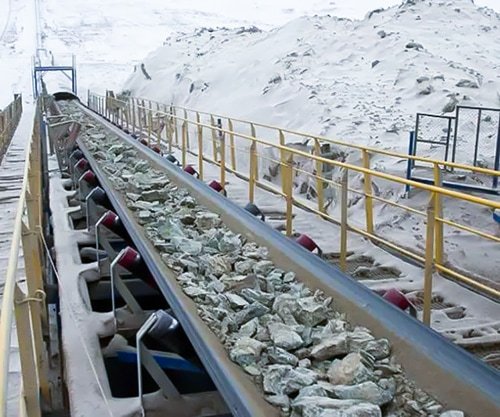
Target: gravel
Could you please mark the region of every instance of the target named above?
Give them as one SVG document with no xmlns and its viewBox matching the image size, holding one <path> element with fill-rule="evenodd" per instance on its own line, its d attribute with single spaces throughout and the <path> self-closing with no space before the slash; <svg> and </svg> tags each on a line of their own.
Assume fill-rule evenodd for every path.
<svg viewBox="0 0 500 417">
<path fill-rule="evenodd" d="M 406 378 L 403 371 L 393 358 L 388 340 L 374 338 L 369 329 L 351 326 L 343 313 L 335 309 L 335 300 L 319 291 L 307 287 L 297 280 L 294 273 L 277 268 L 269 257 L 267 249 L 228 229 L 217 214 L 210 212 L 184 190 L 171 183 L 164 173 L 149 166 L 145 160 L 138 160 L 136 151 L 82 113 L 73 104 L 60 103 L 63 110 L 83 123 L 81 137 L 97 161 L 107 173 L 115 188 L 122 193 L 128 206 L 144 229 L 146 235 L 156 247 L 166 265 L 177 274 L 178 283 L 197 305 L 199 315 L 225 346 L 231 360 L 238 364 L 260 388 L 268 402 L 281 409 L 283 417 L 401 417 L 424 416 L 449 417 L 463 414 L 451 410 L 444 413 L 441 405 Z"/>
</svg>

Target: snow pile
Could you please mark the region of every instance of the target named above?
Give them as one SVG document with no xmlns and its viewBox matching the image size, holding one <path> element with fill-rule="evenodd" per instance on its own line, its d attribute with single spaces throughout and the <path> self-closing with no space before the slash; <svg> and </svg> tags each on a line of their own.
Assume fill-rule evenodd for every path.
<svg viewBox="0 0 500 417">
<path fill-rule="evenodd" d="M 414 125 L 414 115 L 417 111 L 438 113 L 453 110 L 455 103 L 500 107 L 500 46 L 497 41 L 500 37 L 500 15 L 487 8 L 478 8 L 469 0 L 447 1 L 430 1 L 409 0 L 400 5 L 368 13 L 363 21 L 354 21 L 328 16 L 302 17 L 272 31 L 262 31 L 252 27 L 245 29 L 201 29 L 189 34 L 177 34 L 166 39 L 163 46 L 152 53 L 144 61 L 144 67 L 152 79 L 148 80 L 138 66 L 123 88 L 133 94 L 193 108 L 241 117 L 343 139 L 347 141 L 402 151 L 407 150 L 408 132 Z"/>
</svg>

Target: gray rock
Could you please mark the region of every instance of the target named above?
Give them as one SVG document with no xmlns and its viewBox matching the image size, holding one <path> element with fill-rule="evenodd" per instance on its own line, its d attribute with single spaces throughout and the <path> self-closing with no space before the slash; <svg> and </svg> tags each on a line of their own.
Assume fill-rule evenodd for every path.
<svg viewBox="0 0 500 417">
<path fill-rule="evenodd" d="M 450 410 L 440 414 L 440 416 L 438 417 L 463 417 L 465 416 L 464 412 L 456 410 Z"/>
<path fill-rule="evenodd" d="M 234 315 L 234 322 L 239 326 L 243 325 L 254 318 L 259 317 L 269 312 L 269 309 L 263 305 L 257 302 L 253 302 L 255 303 L 250 304 Z"/>
<path fill-rule="evenodd" d="M 295 369 L 288 365 L 271 365 L 263 370 L 263 388 L 265 393 L 278 394 L 276 395 L 287 394 L 292 394 L 307 386 L 312 385 L 318 380 L 318 374 L 305 368 L 299 368 Z"/>
<path fill-rule="evenodd" d="M 253 265 L 253 272 L 258 275 L 262 275 L 265 276 L 269 274 L 274 268 L 274 265 L 272 261 L 262 260 Z"/>
<path fill-rule="evenodd" d="M 262 350 L 265 349 L 266 345 L 256 340 L 249 337 L 243 337 L 238 339 L 233 347 L 230 352 L 230 356 L 231 360 L 237 363 L 242 366 L 249 365 L 253 365 L 261 355 Z"/>
<path fill-rule="evenodd" d="M 197 214 L 195 223 L 198 228 L 203 230 L 207 230 L 215 228 L 220 226 L 222 222 L 220 218 L 217 214 L 206 212 L 201 213 Z"/>
<path fill-rule="evenodd" d="M 218 247 L 219 250 L 224 253 L 233 252 L 241 250 L 242 244 L 241 239 L 239 235 L 234 235 L 233 233 L 229 232 L 225 234 L 219 242 Z"/>
<path fill-rule="evenodd" d="M 480 87 L 479 86 L 477 82 L 475 81 L 465 79 L 461 79 L 456 85 L 458 87 L 468 88 L 472 88 L 476 89 Z"/>
<path fill-rule="evenodd" d="M 196 207 L 196 203 L 193 197 L 188 196 L 183 198 L 182 198 L 178 205 L 189 208 L 194 208 Z"/>
<path fill-rule="evenodd" d="M 302 298 L 297 301 L 298 312 L 295 315 L 295 317 L 299 323 L 310 326 L 314 326 L 320 323 L 326 319 L 329 311 L 328 307 L 331 302 L 331 298 L 327 298 L 321 302 L 317 300 L 315 296 L 311 296 L 309 297 Z"/>
<path fill-rule="evenodd" d="M 236 309 L 246 307 L 249 303 L 245 299 L 236 294 L 229 293 L 225 295 L 231 307 Z"/>
<path fill-rule="evenodd" d="M 272 294 L 254 289 L 250 288 L 243 288 L 240 293 L 242 297 L 251 302 L 258 301 L 265 305 L 269 307 L 271 306 L 274 300 L 275 296 Z"/>
<path fill-rule="evenodd" d="M 421 76 L 416 79 L 417 83 L 421 83 L 426 82 L 430 80 L 429 77 L 425 76 Z"/>
<path fill-rule="evenodd" d="M 387 36 L 386 32 L 383 30 L 381 30 L 377 32 L 377 35 L 381 38 L 383 39 L 384 38 Z"/>
<path fill-rule="evenodd" d="M 349 352 L 348 345 L 348 337 L 347 333 L 342 333 L 335 336 L 332 336 L 324 340 L 320 343 L 312 347 L 311 354 L 312 357 L 317 360 L 325 360 L 334 358 L 343 355 L 347 354 Z"/>
<path fill-rule="evenodd" d="M 248 275 L 225 275 L 220 279 L 224 284 L 226 289 L 232 291 L 240 291 L 246 288 L 255 288 L 257 285 L 257 277 L 252 274 Z"/>
<path fill-rule="evenodd" d="M 312 396 L 307 397 L 300 397 L 292 402 L 292 410 L 296 412 L 303 417 L 381 417 L 382 415 L 380 408 L 376 405 L 356 400 L 343 400 L 324 397 Z"/>
<path fill-rule="evenodd" d="M 407 43 L 405 47 L 408 49 L 414 49 L 419 51 L 424 49 L 422 45 L 416 42 L 412 42 L 414 41 Z"/>
<path fill-rule="evenodd" d="M 297 366 L 299 361 L 297 357 L 291 353 L 281 348 L 277 347 L 271 347 L 267 349 L 268 357 L 270 362 L 276 364 L 281 364 L 286 365 Z"/>
<path fill-rule="evenodd" d="M 443 107 L 442 112 L 445 113 L 449 113 L 455 111 L 455 109 L 458 103 L 458 101 L 456 97 L 452 96 L 450 99 L 450 101 Z"/>
<path fill-rule="evenodd" d="M 351 353 L 341 360 L 334 360 L 328 370 L 327 374 L 330 382 L 335 385 L 346 385 L 359 384 L 373 379 L 374 376 L 372 371 L 365 366 L 363 358 L 360 353 Z"/>
<path fill-rule="evenodd" d="M 175 237 L 171 239 L 176 250 L 189 255 L 194 256 L 199 255 L 202 251 L 203 247 L 201 242 L 183 237 Z"/>
<path fill-rule="evenodd" d="M 426 86 L 420 90 L 418 94 L 421 95 L 429 95 L 434 91 L 432 86 L 430 85 L 428 85 Z"/>
<path fill-rule="evenodd" d="M 387 388 L 383 388 L 371 381 L 367 381 L 357 385 L 336 385 L 333 390 L 336 397 L 340 399 L 352 399 L 363 400 L 380 406 L 388 403 L 393 400 L 395 384 L 394 386 Z"/>
<path fill-rule="evenodd" d="M 286 408 L 290 406 L 290 400 L 288 396 L 286 395 L 272 395 L 268 396 L 265 396 L 266 401 L 267 401 L 271 404 L 277 407 L 284 408 Z"/>
<path fill-rule="evenodd" d="M 286 350 L 292 350 L 300 348 L 304 343 L 302 339 L 299 334 L 294 331 L 290 326 L 284 324 L 278 323 L 269 323 L 268 328 L 271 339 L 275 345 L 282 348 Z"/>
<path fill-rule="evenodd" d="M 206 270 L 211 274 L 219 278 L 226 274 L 229 274 L 232 269 L 231 261 L 230 263 L 229 259 L 221 255 L 216 255 L 207 257 L 207 263 Z M 220 279 L 224 283 L 224 277 Z"/>
<path fill-rule="evenodd" d="M 240 337 L 246 336 L 249 337 L 253 337 L 256 333 L 259 325 L 258 318 L 255 318 L 242 325 L 238 333 Z"/>
<path fill-rule="evenodd" d="M 234 264 L 235 271 L 239 274 L 245 275 L 251 273 L 256 262 L 256 261 L 252 259 L 247 259 L 249 260 L 239 261 Z"/>
</svg>

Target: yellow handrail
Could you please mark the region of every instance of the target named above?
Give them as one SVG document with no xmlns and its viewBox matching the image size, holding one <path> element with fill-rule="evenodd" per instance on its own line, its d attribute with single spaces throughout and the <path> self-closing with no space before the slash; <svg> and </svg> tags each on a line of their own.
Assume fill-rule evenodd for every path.
<svg viewBox="0 0 500 417">
<path fill-rule="evenodd" d="M 381 149 L 368 146 L 345 142 L 340 140 L 328 138 L 324 136 L 306 133 L 257 122 L 239 119 L 214 113 L 210 113 L 180 106 L 172 106 L 178 109 L 223 119 L 230 120 L 233 122 L 238 122 L 283 132 L 311 139 L 317 139 L 321 141 L 362 151 L 366 151 L 372 154 L 376 154 L 412 160 L 432 164 L 438 163 L 440 165 L 452 168 L 456 168 L 478 173 L 494 176 L 500 176 L 500 171 L 459 163 L 440 160 L 427 157 L 406 154 L 398 152 Z M 163 104 L 152 100 L 140 99 L 157 104 Z M 123 103 L 127 103 L 126 101 L 115 99 Z"/>
<path fill-rule="evenodd" d="M 10 249 L 4 288 L 2 297 L 2 306 L 0 312 L 0 417 L 4 417 L 6 413 L 7 387 L 7 382 L 9 367 L 9 358 L 11 335 L 13 320 L 15 291 L 17 287 L 17 270 L 22 231 L 22 222 L 26 200 L 26 195 L 28 187 L 28 180 L 29 164 L 31 149 L 33 138 L 31 138 L 26 149 L 25 158 L 25 162 L 22 186 L 17 206 L 11 245 Z"/>
<path fill-rule="evenodd" d="M 315 153 L 311 154 L 285 145 L 283 132 L 291 131 L 257 123 L 242 121 L 250 127 L 250 134 L 235 132 L 232 124 L 235 119 L 227 119 L 227 128 L 216 125 L 215 121 L 219 116 L 204 112 L 196 112 L 195 121 L 188 118 L 188 109 L 157 104 L 155 109 L 150 100 L 131 98 L 127 101 L 90 94 L 88 104 L 105 114 L 130 129 L 129 118 L 125 121 L 120 116 L 120 109 L 132 107 L 133 121 L 137 110 L 138 126 L 133 123 L 131 128 L 141 134 L 147 134 L 149 141 L 154 135 L 158 144 L 165 139 L 169 152 L 173 145 L 181 149 L 185 166 L 187 153 L 198 156 L 199 170 L 203 168 L 202 161 L 208 161 L 249 182 L 249 201 L 253 202 L 255 186 L 286 198 L 287 204 L 287 222 L 286 231 L 289 236 L 292 232 L 291 203 L 314 213 L 322 218 L 340 225 L 344 233 L 346 228 L 365 237 L 426 265 L 426 276 L 429 276 L 429 268 L 444 272 L 458 280 L 496 298 L 500 298 L 500 292 L 456 270 L 451 270 L 444 260 L 444 248 L 443 225 L 451 226 L 498 243 L 497 238 L 485 232 L 465 226 L 444 218 L 442 212 L 444 197 L 452 198 L 494 209 L 500 209 L 500 202 L 441 187 L 441 166 L 463 167 L 471 171 L 499 175 L 499 172 L 486 169 L 427 158 L 414 157 L 389 151 L 383 151 L 357 145 L 351 147 L 362 150 L 363 164 L 360 166 L 336 160 L 327 159 L 317 154 L 319 141 L 327 138 L 294 132 L 302 136 L 315 139 Z M 365 182 L 363 189 L 359 191 L 342 185 L 344 192 L 352 191 L 365 196 L 366 230 L 353 224 L 348 225 L 346 220 L 340 221 L 329 215 L 324 208 L 324 196 L 320 194 L 324 183 L 334 183 L 319 174 L 325 164 L 346 171 L 350 170 L 362 174 Z M 405 247 L 400 243 L 395 243 L 377 235 L 374 230 L 373 201 L 389 204 L 412 213 L 427 216 L 427 223 L 432 222 L 434 235 L 433 242 L 426 242 L 425 254 Z M 433 164 L 434 184 L 427 184 L 388 173 L 377 171 L 371 168 L 368 152 L 375 152 L 399 157 L 419 160 Z M 433 200 L 433 208 L 425 212 L 375 195 L 372 190 L 372 177 L 412 187 L 429 193 Z M 307 172 L 308 176 L 315 179 L 318 189 L 318 207 L 315 208 L 295 197 L 286 186 L 291 184 L 293 171 L 305 171 L 290 165 L 294 157 L 305 158 L 312 162 L 316 172 Z M 216 143 L 214 138 L 218 135 L 222 138 L 229 134 L 231 150 L 235 148 L 234 138 L 238 137 L 247 141 L 250 165 L 250 173 L 243 173 L 229 166 L 220 160 L 216 150 Z M 257 145 L 273 148 L 279 153 L 281 160 L 274 160 L 282 169 L 282 191 L 259 180 L 256 158 L 268 158 L 258 153 Z M 183 143 L 181 147 L 176 137 L 179 123 L 182 127 L 183 138 L 189 134 L 189 125 L 194 126 L 194 130 L 198 131 L 198 154 Z M 258 138 L 256 134 L 255 125 L 275 129 L 279 132 L 279 144 Z M 212 158 L 203 154 L 203 129 L 208 129 L 213 137 L 206 140 L 214 147 Z M 152 132 L 151 127 L 154 120 L 164 120 L 167 128 L 166 137 L 162 139 L 162 129 Z M 209 122 L 201 121 L 200 114 L 209 115 Z M 432 262 L 428 262 L 427 257 L 430 252 L 435 253 Z M 351 144 L 341 143 L 347 147 Z M 426 300 L 427 309 L 430 305 Z"/>
</svg>

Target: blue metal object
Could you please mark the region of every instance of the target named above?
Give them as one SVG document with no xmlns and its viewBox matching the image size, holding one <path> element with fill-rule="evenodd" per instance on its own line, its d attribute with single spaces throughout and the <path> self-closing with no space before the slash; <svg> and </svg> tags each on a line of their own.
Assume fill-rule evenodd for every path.
<svg viewBox="0 0 500 417">
<path fill-rule="evenodd" d="M 500 210 L 496 209 L 498 210 L 494 210 L 493 215 L 493 217 L 494 221 L 495 221 L 500 224 Z"/>
<path fill-rule="evenodd" d="M 52 60 L 52 65 L 41 65 L 41 61 L 38 55 L 38 50 L 37 52 L 37 56 L 32 58 L 32 84 L 34 97 L 36 98 L 41 94 L 43 75 L 47 72 L 60 72 L 64 74 L 71 82 L 71 90 L 76 97 L 77 94 L 77 79 L 76 60 L 74 55 L 72 55 L 72 65 L 54 65 Z"/>
<path fill-rule="evenodd" d="M 204 371 L 190 362 L 183 358 L 178 355 L 165 352 L 154 351 L 150 351 L 152 354 L 155 360 L 162 369 L 168 370 L 172 370 L 203 374 Z M 129 351 L 125 350 L 123 351 L 117 351 L 117 356 L 120 361 L 127 363 L 137 364 L 137 353 L 134 351 Z"/>
<path fill-rule="evenodd" d="M 409 146 L 408 155 L 414 155 L 415 150 L 415 138 L 416 136 L 414 131 L 411 131 L 409 135 Z M 408 157 L 407 166 L 406 178 L 410 180 L 411 178 L 412 169 L 414 165 L 414 160 L 413 160 L 409 158 Z M 409 195 L 410 189 L 410 185 L 406 185 L 405 187 L 405 191 L 407 195 Z"/>
</svg>

